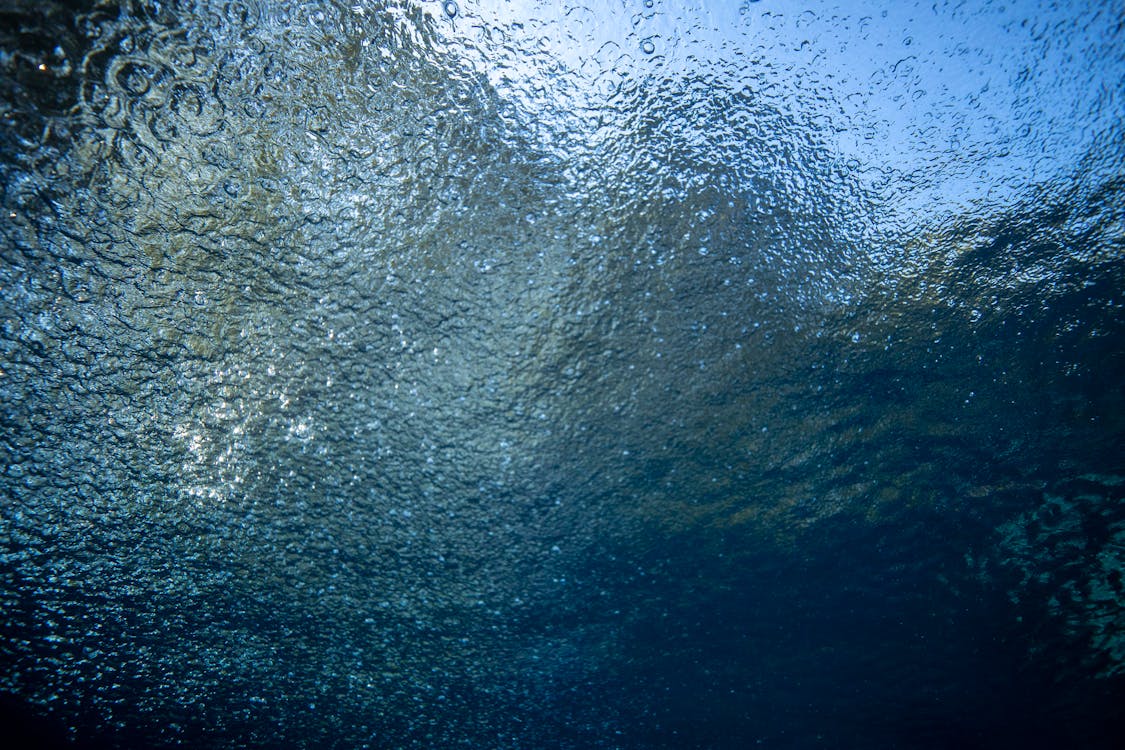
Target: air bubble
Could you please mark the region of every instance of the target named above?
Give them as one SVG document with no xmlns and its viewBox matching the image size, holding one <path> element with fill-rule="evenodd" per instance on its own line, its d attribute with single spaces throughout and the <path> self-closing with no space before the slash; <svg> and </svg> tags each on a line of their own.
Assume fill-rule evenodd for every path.
<svg viewBox="0 0 1125 750">
<path fill-rule="evenodd" d="M 444 13 L 451 18 L 455 17 L 458 13 L 459 9 L 457 3 L 452 0 L 447 0 L 443 4 Z"/>
<path fill-rule="evenodd" d="M 653 54 L 655 50 L 655 46 L 651 40 L 646 40 L 641 43 L 641 48 L 644 53 L 649 55 Z"/>
</svg>

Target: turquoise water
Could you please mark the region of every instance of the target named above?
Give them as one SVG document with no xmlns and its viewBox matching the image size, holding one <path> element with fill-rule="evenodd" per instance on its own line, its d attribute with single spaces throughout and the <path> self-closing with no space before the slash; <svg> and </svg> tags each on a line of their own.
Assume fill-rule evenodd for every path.
<svg viewBox="0 0 1125 750">
<path fill-rule="evenodd" d="M 1123 739 L 1125 456 L 1122 71 L 1121 3 L 789 4 L 774 2 L 199 2 L 11 3 L 0 13 L 0 686 L 5 719 L 51 744 L 82 747 L 505 748 L 1117 747 Z"/>
</svg>

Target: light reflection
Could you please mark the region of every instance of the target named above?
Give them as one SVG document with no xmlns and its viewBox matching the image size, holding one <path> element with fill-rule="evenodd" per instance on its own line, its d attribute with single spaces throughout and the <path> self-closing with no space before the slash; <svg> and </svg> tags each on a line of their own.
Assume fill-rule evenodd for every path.
<svg viewBox="0 0 1125 750">
<path fill-rule="evenodd" d="M 635 2 L 607 3 L 594 10 L 532 0 L 481 0 L 461 12 L 470 27 L 437 25 L 438 33 L 468 67 L 485 76 L 497 93 L 520 112 L 529 131 L 541 133 L 549 149 L 561 135 L 594 149 L 623 137 L 633 118 L 599 119 L 598 113 L 614 114 L 613 103 L 666 80 L 690 81 L 706 70 L 719 90 L 742 91 L 740 106 L 753 121 L 771 110 L 803 122 L 855 176 L 875 188 L 889 185 L 888 174 L 907 176 L 914 187 L 898 195 L 887 221 L 961 211 L 978 201 L 1005 206 L 1031 186 L 1068 173 L 1119 114 L 1113 107 L 1097 106 L 1101 92 L 1115 89 L 1122 51 L 1113 45 L 1111 9 L 1099 3 L 1017 3 L 967 8 L 918 2 L 876 8 L 856 0 L 807 4 L 674 2 L 641 12 Z M 707 127 L 682 133 L 702 148 L 712 148 Z M 1054 29 L 1106 27 L 1103 35 L 1057 34 Z M 669 39 L 668 48 L 649 49 L 650 39 Z"/>
</svg>

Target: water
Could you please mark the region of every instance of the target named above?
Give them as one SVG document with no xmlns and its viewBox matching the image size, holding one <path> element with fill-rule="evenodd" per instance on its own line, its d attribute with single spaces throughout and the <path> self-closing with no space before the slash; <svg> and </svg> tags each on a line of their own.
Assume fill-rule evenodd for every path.
<svg viewBox="0 0 1125 750">
<path fill-rule="evenodd" d="M 59 746 L 474 748 L 1118 747 L 1123 732 L 1125 520 L 1121 82 L 1125 65 L 1120 3 L 816 4 L 798 9 L 782 3 L 200 2 L 12 3 L 0 15 L 0 692 L 7 721 Z"/>
</svg>

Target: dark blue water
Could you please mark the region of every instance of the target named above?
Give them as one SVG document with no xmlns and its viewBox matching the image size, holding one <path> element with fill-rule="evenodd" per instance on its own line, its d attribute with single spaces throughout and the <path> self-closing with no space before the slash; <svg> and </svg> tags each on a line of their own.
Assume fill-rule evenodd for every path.
<svg viewBox="0 0 1125 750">
<path fill-rule="evenodd" d="M 793 4 L 660 2 L 139 2 L 11 2 L 0 7 L 0 700 L 5 726 L 33 747 L 348 748 L 1118 748 L 1125 739 L 1125 277 L 1123 229 L 1125 10 L 1119 3 Z"/>
</svg>

